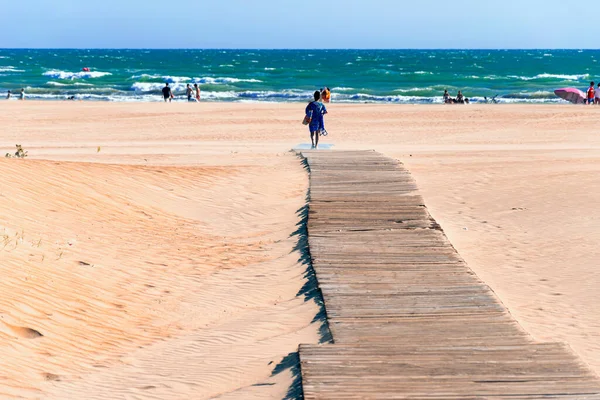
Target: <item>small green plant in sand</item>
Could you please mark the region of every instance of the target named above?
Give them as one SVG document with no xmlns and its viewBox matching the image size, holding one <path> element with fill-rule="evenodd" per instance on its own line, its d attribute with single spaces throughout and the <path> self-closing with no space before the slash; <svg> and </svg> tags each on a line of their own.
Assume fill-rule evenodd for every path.
<svg viewBox="0 0 600 400">
<path fill-rule="evenodd" d="M 14 155 L 10 153 L 6 153 L 5 157 L 8 158 L 23 158 L 27 157 L 28 153 L 27 151 L 24 151 L 21 145 L 17 144 L 16 147 L 16 151 L 14 154 Z"/>
</svg>

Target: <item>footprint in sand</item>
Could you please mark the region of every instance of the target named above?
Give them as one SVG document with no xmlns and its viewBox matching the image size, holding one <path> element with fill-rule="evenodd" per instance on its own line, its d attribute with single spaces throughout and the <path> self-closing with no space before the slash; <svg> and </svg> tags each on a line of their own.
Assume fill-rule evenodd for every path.
<svg viewBox="0 0 600 400">
<path fill-rule="evenodd" d="M 36 339 L 40 337 L 43 337 L 44 335 L 38 331 L 34 329 L 26 327 L 21 327 L 12 325 L 5 323 L 3 323 L 12 333 L 18 337 L 19 337 L 27 339 Z"/>
<path fill-rule="evenodd" d="M 49 373 L 42 373 L 42 377 L 43 376 L 45 380 L 50 381 L 60 381 L 60 376 L 55 374 Z"/>
</svg>

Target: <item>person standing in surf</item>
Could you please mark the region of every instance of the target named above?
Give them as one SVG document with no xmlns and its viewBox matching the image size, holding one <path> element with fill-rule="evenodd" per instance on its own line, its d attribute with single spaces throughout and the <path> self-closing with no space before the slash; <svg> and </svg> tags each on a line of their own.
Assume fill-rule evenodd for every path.
<svg viewBox="0 0 600 400">
<path fill-rule="evenodd" d="M 595 83 L 591 81 L 590 86 L 587 91 L 587 104 L 594 104 L 595 98 L 595 89 L 594 87 Z"/>
<path fill-rule="evenodd" d="M 200 102 L 200 88 L 198 84 L 196 83 L 194 83 L 194 87 L 195 97 L 197 102 Z"/>
<path fill-rule="evenodd" d="M 322 99 L 324 103 L 330 103 L 331 96 L 331 92 L 329 88 L 327 86 L 322 92 Z"/>
<path fill-rule="evenodd" d="M 171 100 L 173 97 L 171 89 L 168 83 L 165 83 L 165 87 L 162 90 L 162 92 L 164 99 L 165 102 L 171 102 Z"/>
<path fill-rule="evenodd" d="M 595 91 L 595 103 L 596 105 L 600 105 L 600 83 L 598 83 L 597 89 Z"/>
<path fill-rule="evenodd" d="M 186 94 L 188 101 L 188 102 L 195 101 L 197 101 L 196 100 L 193 95 L 193 91 L 190 85 L 191 84 L 187 84 L 186 89 Z"/>
<path fill-rule="evenodd" d="M 312 101 L 306 106 L 305 113 L 305 118 L 308 122 L 311 140 L 312 148 L 315 149 L 318 147 L 319 135 L 325 132 L 324 121 L 324 115 L 328 113 L 323 103 L 320 101 L 321 97 L 321 91 L 314 91 L 314 101 Z"/>
</svg>

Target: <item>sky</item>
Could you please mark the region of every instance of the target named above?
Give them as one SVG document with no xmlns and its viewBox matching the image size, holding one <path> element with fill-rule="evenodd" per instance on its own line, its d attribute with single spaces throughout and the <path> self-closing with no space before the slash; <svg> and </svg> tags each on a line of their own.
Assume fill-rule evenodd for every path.
<svg viewBox="0 0 600 400">
<path fill-rule="evenodd" d="M 280 49 L 357 48 L 361 49 L 460 48 L 508 49 L 513 48 L 599 48 L 597 18 L 600 8 L 599 0 L 335 0 L 98 0 L 0 0 L 3 20 L 3 33 L 0 37 L 0 48 L 251 48 Z"/>
</svg>

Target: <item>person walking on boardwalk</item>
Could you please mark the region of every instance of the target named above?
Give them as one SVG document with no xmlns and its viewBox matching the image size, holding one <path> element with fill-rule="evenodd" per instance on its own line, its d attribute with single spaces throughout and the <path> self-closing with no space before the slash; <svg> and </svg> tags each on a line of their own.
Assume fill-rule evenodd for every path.
<svg viewBox="0 0 600 400">
<path fill-rule="evenodd" d="M 325 133 L 324 120 L 324 115 L 328 113 L 324 105 L 321 101 L 321 91 L 314 91 L 314 101 L 312 101 L 306 106 L 305 113 L 305 120 L 308 124 L 311 138 L 312 149 L 316 149 L 318 147 L 319 135 Z"/>
</svg>

